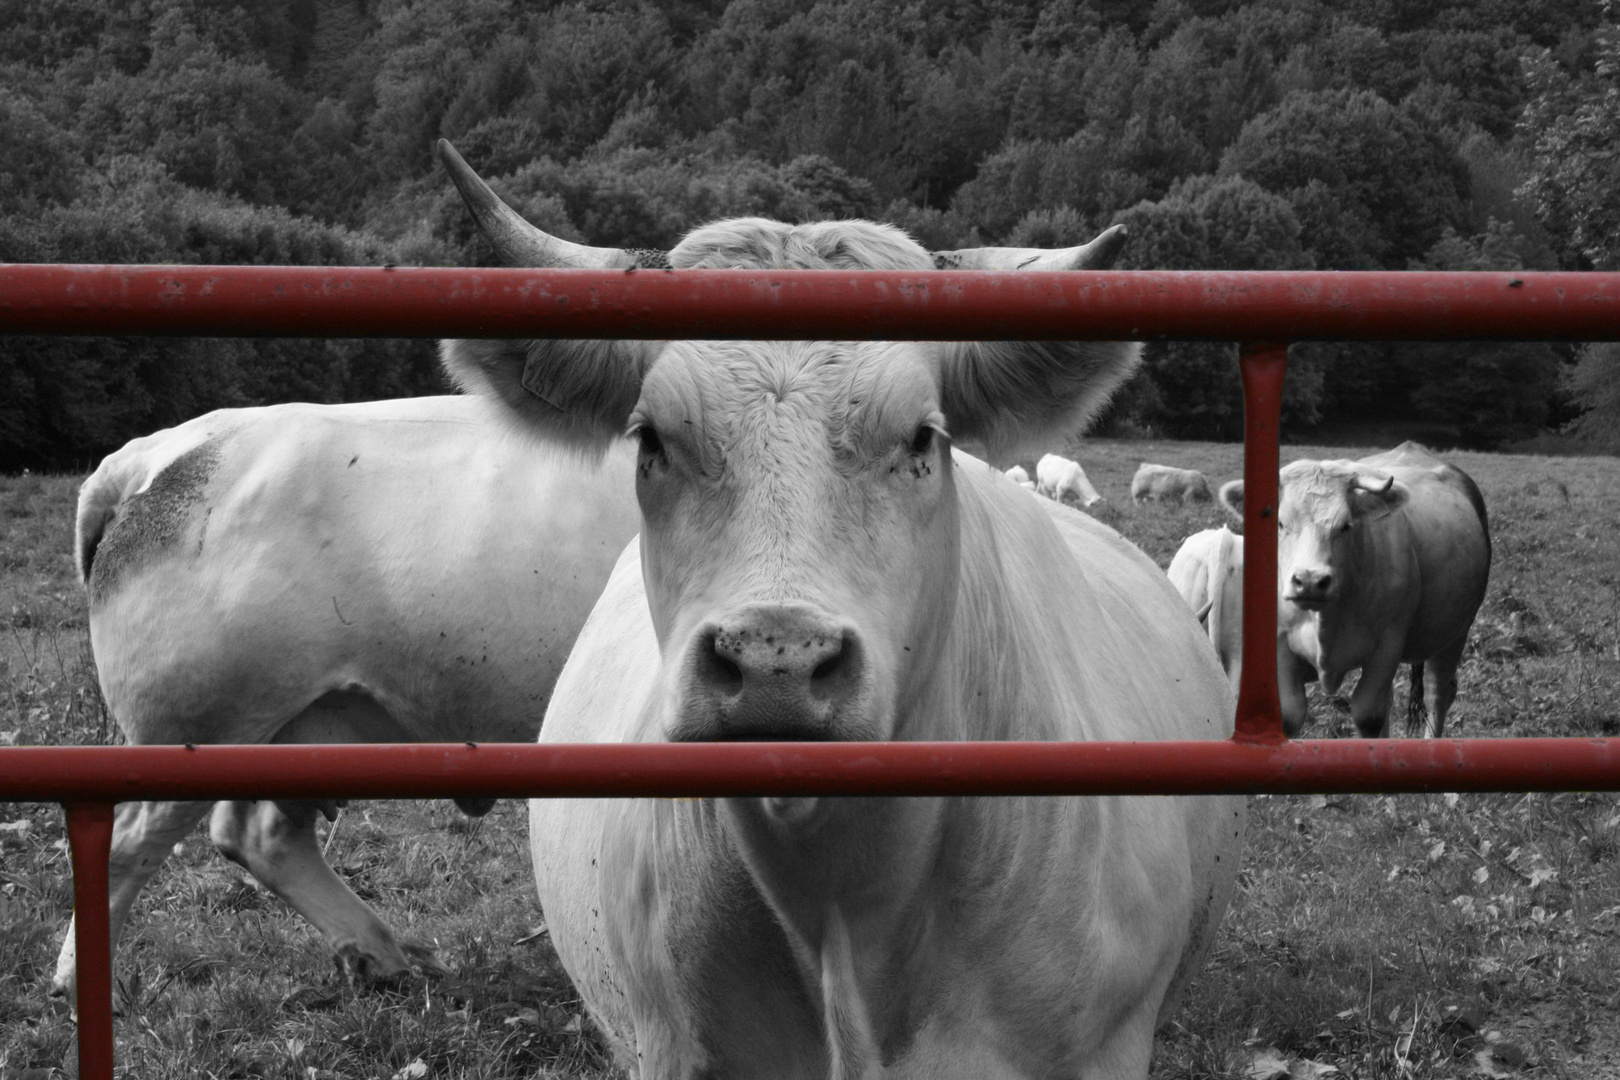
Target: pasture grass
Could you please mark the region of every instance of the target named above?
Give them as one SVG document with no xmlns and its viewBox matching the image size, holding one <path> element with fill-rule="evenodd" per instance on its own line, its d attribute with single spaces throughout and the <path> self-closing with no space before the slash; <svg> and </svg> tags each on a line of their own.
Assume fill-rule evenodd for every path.
<svg viewBox="0 0 1620 1080">
<path fill-rule="evenodd" d="M 1255 798 L 1239 891 L 1209 960 L 1157 1045 L 1155 1080 L 1337 1076 L 1358 1080 L 1509 1077 L 1609 1080 L 1620 1075 L 1620 802 L 1608 794 L 1310 797 Z M 383 989 L 350 987 L 336 972 L 324 944 L 303 921 L 212 852 L 204 829 L 191 834 L 138 902 L 117 961 L 119 1070 L 128 1077 L 420 1078 L 603 1077 L 614 1073 L 546 939 L 530 873 L 523 807 L 505 802 L 479 823 L 462 818 L 447 802 L 352 804 L 334 828 L 330 861 L 402 936 L 432 945 L 452 973 Z M 1620 459 L 1448 453 L 1481 484 L 1491 513 L 1496 554 L 1490 592 L 1473 631 L 1448 735 L 1620 735 Z M 115 738 L 97 689 L 70 546 L 77 477 L 0 477 L 0 741 L 97 744 Z M 0 803 L 0 1077 L 46 1077 L 73 1063 L 73 1023 L 45 994 L 71 901 L 60 811 L 48 806 Z M 1108 501 L 1095 512 L 1165 566 L 1184 536 L 1223 521 L 1217 506 L 1131 506 L 1128 481 L 1140 460 L 1202 469 L 1214 484 L 1241 474 L 1241 447 L 1215 444 L 1087 440 L 1075 454 Z M 1346 705 L 1316 697 L 1310 738 L 1351 735 Z M 1361 456 L 1369 450 L 1285 446 L 1282 458 Z"/>
</svg>

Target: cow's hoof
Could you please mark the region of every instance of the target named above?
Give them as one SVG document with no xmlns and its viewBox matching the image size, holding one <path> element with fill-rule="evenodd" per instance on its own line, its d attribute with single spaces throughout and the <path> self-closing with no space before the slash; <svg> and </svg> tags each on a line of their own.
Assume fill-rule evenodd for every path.
<svg viewBox="0 0 1620 1080">
<path fill-rule="evenodd" d="M 335 951 L 334 962 L 342 976 L 353 986 L 385 987 L 409 978 L 412 974 L 410 965 L 399 960 L 391 961 L 364 952 L 353 943 L 340 946 Z"/>
<path fill-rule="evenodd" d="M 451 975 L 450 969 L 439 960 L 432 948 L 419 942 L 406 940 L 400 943 L 403 951 L 412 968 L 426 977 L 437 978 Z"/>
</svg>

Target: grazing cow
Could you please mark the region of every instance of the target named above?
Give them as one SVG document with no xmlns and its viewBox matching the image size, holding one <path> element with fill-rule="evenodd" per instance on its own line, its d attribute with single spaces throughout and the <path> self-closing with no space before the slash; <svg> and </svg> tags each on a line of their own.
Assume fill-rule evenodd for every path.
<svg viewBox="0 0 1620 1080">
<path fill-rule="evenodd" d="M 1138 505 L 1148 500 L 1165 502 L 1173 500 L 1184 504 L 1188 501 L 1207 502 L 1213 498 L 1206 478 L 1196 470 L 1146 463 L 1142 463 L 1133 477 L 1131 488 L 1132 501 Z"/>
<path fill-rule="evenodd" d="M 131 744 L 422 741 L 529 741 L 535 737 L 557 673 L 623 546 L 640 525 L 630 485 L 635 455 L 625 446 L 593 470 L 571 455 L 499 432 L 480 398 L 437 397 L 341 406 L 295 405 L 220 410 L 131 443 L 107 458 L 81 488 L 77 524 L 77 560 L 88 588 L 90 637 L 108 707 Z M 220 802 L 211 823 L 216 845 L 317 926 L 350 974 L 383 979 L 408 971 L 407 957 L 388 928 L 326 865 L 315 838 L 316 803 Z M 111 853 L 111 913 L 114 942 L 139 890 L 210 805 L 203 802 L 128 802 L 118 807 Z M 75 972 L 73 931 L 69 927 L 52 991 L 72 995 Z M 462 808 L 481 813 L 490 803 L 467 799 Z M 412 960 L 432 966 L 431 954 L 417 947 Z"/>
<path fill-rule="evenodd" d="M 1046 454 L 1038 461 L 1036 491 L 1057 502 L 1076 506 L 1089 507 L 1101 501 L 1101 497 L 1091 483 L 1078 463 L 1054 454 Z"/>
<path fill-rule="evenodd" d="M 1220 738 L 1230 731 L 1231 694 L 1192 616 L 1158 568 L 1112 530 L 1055 503 L 1025 497 L 951 443 L 970 438 L 1008 452 L 1072 431 L 1134 367 L 1133 345 L 750 341 L 578 342 L 447 341 L 446 364 L 465 387 L 509 403 L 515 421 L 545 437 L 593 444 L 629 427 L 637 441 L 642 538 L 625 551 L 558 682 L 541 739 L 558 742 Z M 641 1077 L 1146 1076 L 1154 1028 L 1205 952 L 1231 891 L 1246 813 L 1242 798 L 772 798 L 537 800 L 530 805 L 535 874 L 552 940 L 591 1013 L 630 1070 Z M 930 254 L 896 229 L 861 221 L 790 225 L 748 218 L 698 228 L 667 255 L 672 267 L 871 268 L 925 272 L 935 265 L 1016 266 L 1045 252 Z M 525 224 L 506 258 L 582 264 L 584 255 Z M 450 151 L 445 151 L 481 221 L 505 209 Z M 1091 265 L 1101 243 L 1050 256 L 1046 264 Z M 596 265 L 621 266 L 631 253 L 607 251 Z"/>
<path fill-rule="evenodd" d="M 1472 622 L 1485 595 L 1492 555 L 1484 499 L 1470 477 L 1415 443 L 1409 441 L 1391 451 L 1359 460 L 1300 460 L 1280 472 L 1278 587 L 1278 678 L 1285 731 L 1296 736 L 1308 718 L 1304 684 L 1319 677 L 1326 692 L 1335 693 L 1346 674 L 1357 667 L 1362 673 L 1351 698 L 1351 715 L 1364 738 L 1388 735 L 1393 679 L 1401 662 L 1411 664 L 1407 734 L 1440 737 L 1457 686 L 1456 673 Z M 1235 480 L 1221 488 L 1221 503 L 1241 520 L 1243 483 Z M 1433 683 L 1425 693 L 1425 664 L 1433 666 Z"/>
<path fill-rule="evenodd" d="M 1243 539 L 1224 527 L 1204 530 L 1187 538 L 1176 552 L 1167 571 L 1167 576 L 1195 613 L 1202 624 L 1235 693 L 1241 681 Z"/>
</svg>

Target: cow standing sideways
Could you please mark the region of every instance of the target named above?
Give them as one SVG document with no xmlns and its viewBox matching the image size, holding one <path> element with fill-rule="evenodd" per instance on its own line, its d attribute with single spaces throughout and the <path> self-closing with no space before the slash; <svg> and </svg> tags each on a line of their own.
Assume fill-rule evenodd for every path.
<svg viewBox="0 0 1620 1080">
<path fill-rule="evenodd" d="M 1201 531 L 1187 538 L 1179 548 L 1168 567 L 1167 575 L 1201 622 L 1235 693 L 1240 684 L 1242 665 L 1242 617 L 1243 539 L 1225 527 Z"/>
<path fill-rule="evenodd" d="M 1054 454 L 1046 454 L 1037 463 L 1036 493 L 1065 504 L 1084 507 L 1091 507 L 1102 499 L 1077 462 Z"/>
<path fill-rule="evenodd" d="M 1148 501 L 1174 501 L 1184 504 L 1188 501 L 1209 502 L 1213 498 L 1207 480 L 1199 471 L 1143 462 L 1133 476 L 1131 491 L 1133 502 L 1139 504 Z"/>
<path fill-rule="evenodd" d="M 1006 456 L 1074 430 L 1134 368 L 1138 349 L 1126 344 L 687 341 L 590 343 L 447 341 L 446 364 L 466 388 L 509 404 L 513 420 L 542 437 L 597 447 L 629 428 L 639 446 L 635 485 L 644 531 L 619 561 L 560 678 L 540 737 L 546 742 L 1222 738 L 1231 730 L 1232 696 L 1192 614 L 1154 564 L 1112 530 L 1047 500 L 1032 500 L 951 444 L 972 439 Z M 535 875 L 552 941 L 594 1018 L 629 1069 L 646 1077 L 1146 1077 L 1154 1029 L 1206 951 L 1232 889 L 1246 814 L 1242 798 L 744 798 L 535 800 L 530 807 Z M 1065 252 L 974 250 L 931 255 L 896 229 L 859 221 L 790 225 L 747 218 L 698 228 L 666 255 L 669 267 L 889 269 L 1094 266 L 1119 234 Z M 550 266 L 634 266 L 637 253 L 568 245 L 521 222 L 445 147 L 468 201 L 508 261 Z"/>
<path fill-rule="evenodd" d="M 437 397 L 341 406 L 296 405 L 220 410 L 131 443 L 107 458 L 81 488 L 77 521 L 77 558 L 88 589 L 91 640 L 107 706 L 131 744 L 525 740 L 534 739 L 557 673 L 623 546 L 640 526 L 630 486 L 635 457 L 628 447 L 614 450 L 598 470 L 573 455 L 501 432 L 480 398 Z M 315 814 L 334 805 L 262 801 L 218 803 L 210 830 L 218 847 L 316 925 L 351 974 L 384 978 L 408 971 L 408 957 L 386 925 L 329 869 L 316 842 Z M 118 806 L 111 852 L 111 923 L 114 942 L 138 892 L 210 804 L 203 802 L 125 802 Z M 71 997 L 75 975 L 74 936 L 70 925 L 52 988 Z M 413 945 L 411 960 L 432 966 L 431 952 Z M 488 802 L 466 801 L 468 812 L 488 810 Z"/>
<path fill-rule="evenodd" d="M 1440 737 L 1457 688 L 1456 674 L 1470 628 L 1486 592 L 1492 553 L 1486 509 L 1478 488 L 1467 475 L 1411 441 L 1390 451 L 1360 460 L 1300 460 L 1280 471 L 1278 585 L 1278 678 L 1285 731 L 1296 736 L 1308 718 L 1304 684 L 1320 677 L 1324 691 L 1334 693 L 1350 670 L 1362 670 L 1351 700 L 1351 716 L 1363 737 L 1387 736 L 1395 673 L 1402 662 L 1411 664 L 1406 733 Z M 1221 488 L 1221 502 L 1241 520 L 1244 484 L 1235 480 Z M 1432 668 L 1433 680 L 1425 691 L 1425 666 Z"/>
</svg>

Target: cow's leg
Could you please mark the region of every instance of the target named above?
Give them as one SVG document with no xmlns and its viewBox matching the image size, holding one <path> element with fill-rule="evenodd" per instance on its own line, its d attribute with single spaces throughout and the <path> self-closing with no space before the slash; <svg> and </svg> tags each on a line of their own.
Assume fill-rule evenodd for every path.
<svg viewBox="0 0 1620 1080">
<path fill-rule="evenodd" d="M 1158 995 L 1153 996 L 1154 1005 L 1144 1004 L 1138 1007 L 1116 1027 L 1103 1043 L 1083 1074 L 1089 1080 L 1144 1080 L 1148 1077 L 1155 1029 L 1160 1012 L 1159 1003 L 1163 998 L 1163 986 Z"/>
<path fill-rule="evenodd" d="M 1447 715 L 1457 693 L 1457 671 L 1468 639 L 1465 632 L 1453 643 L 1429 659 L 1432 677 L 1426 698 L 1428 721 L 1422 733 L 1427 738 L 1439 738 L 1443 736 Z"/>
<path fill-rule="evenodd" d="M 1425 706 L 1425 666 L 1421 660 L 1409 665 L 1409 685 L 1405 726 L 1407 737 L 1415 737 L 1422 733 L 1427 734 L 1429 714 Z"/>
<path fill-rule="evenodd" d="M 1300 659 L 1289 649 L 1285 640 L 1279 639 L 1278 645 L 1277 662 L 1278 687 L 1284 733 L 1290 738 L 1296 738 L 1304 728 L 1309 718 L 1305 687 L 1309 677 L 1313 674 L 1309 665 Z"/>
<path fill-rule="evenodd" d="M 318 804 L 304 801 L 221 802 L 210 827 L 215 845 L 316 927 L 336 954 L 337 963 L 350 978 L 379 981 L 409 974 L 411 963 L 387 926 L 327 865 L 317 843 L 315 826 Z M 438 968 L 429 951 L 417 948 L 424 954 L 416 959 L 426 967 Z"/>
<path fill-rule="evenodd" d="M 109 893 L 110 939 L 114 954 L 124 924 L 135 899 L 178 842 L 194 827 L 212 803 L 203 802 L 127 802 L 119 804 L 116 810 L 109 859 Z M 76 1000 L 76 920 L 71 920 L 60 952 L 50 991 L 51 996 Z"/>
<path fill-rule="evenodd" d="M 1390 715 L 1393 699 L 1393 682 L 1399 667 L 1399 651 L 1397 647 L 1377 654 L 1362 667 L 1361 674 L 1351 698 L 1351 714 L 1359 734 L 1365 739 L 1388 736 Z"/>
</svg>

